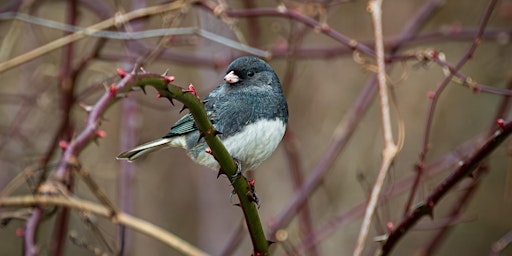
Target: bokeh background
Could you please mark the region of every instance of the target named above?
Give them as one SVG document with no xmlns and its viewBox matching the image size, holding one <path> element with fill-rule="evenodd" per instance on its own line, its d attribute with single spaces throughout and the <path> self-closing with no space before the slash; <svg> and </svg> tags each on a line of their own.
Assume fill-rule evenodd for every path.
<svg viewBox="0 0 512 256">
<path fill-rule="evenodd" d="M 178 27 L 195 27 L 222 37 L 219 43 L 194 34 L 125 40 L 89 36 L 0 73 L 0 188 L 4 188 L 12 179 L 30 167 L 37 172 L 15 189 L 11 195 L 29 195 L 42 169 L 53 171 L 61 156 L 61 150 L 55 142 L 65 141 L 83 131 L 87 114 L 83 107 L 94 105 L 109 84 L 117 82 L 116 68 L 128 70 L 139 64 L 147 71 L 176 75 L 175 84 L 185 86 L 192 82 L 202 97 L 221 82 L 228 63 L 238 56 L 252 54 L 227 46 L 225 38 L 271 53 L 267 59 L 281 79 L 288 100 L 290 115 L 287 137 L 271 158 L 250 174 L 256 181 L 257 192 L 261 201 L 260 216 L 267 231 L 279 214 L 284 211 L 298 189 L 293 177 L 300 176 L 305 181 L 322 162 L 340 126 L 349 121 L 347 117 L 374 75 L 374 59 L 362 52 L 355 52 L 318 29 L 311 28 L 296 20 L 281 16 L 231 17 L 222 11 L 269 8 L 286 8 L 313 19 L 350 38 L 372 46 L 373 34 L 370 16 L 366 9 L 367 1 L 219 1 L 188 3 L 180 10 L 151 16 L 111 27 L 108 31 L 140 31 Z M 252 247 L 246 230 L 238 232 L 244 220 L 240 208 L 232 206 L 230 183 L 212 171 L 193 163 L 181 149 L 162 150 L 131 164 L 118 162 L 114 156 L 130 147 L 165 135 L 172 124 L 179 119 L 181 104 L 172 107 L 166 99 L 156 99 L 156 92 L 148 87 L 148 93 L 134 92 L 111 106 L 103 116 L 100 128 L 107 136 L 87 146 L 79 156 L 80 163 L 112 200 L 133 215 L 162 227 L 212 255 L 224 255 L 230 242 L 236 241 L 233 255 L 250 255 Z M 310 215 L 310 230 L 298 216 L 284 228 L 288 233 L 287 239 L 272 246 L 274 255 L 350 255 L 354 249 L 363 214 L 361 206 L 368 198 L 381 162 L 381 153 L 384 147 L 378 97 L 374 96 L 368 106 L 356 115 L 360 119 L 347 145 L 340 151 L 317 189 L 308 195 L 307 211 Z M 486 255 L 491 253 L 493 244 L 512 230 L 511 214 L 509 141 L 488 158 L 487 173 L 481 176 L 476 189 L 453 222 L 448 222 L 453 208 L 473 182 L 469 178 L 452 190 L 435 209 L 433 219 L 425 218 L 396 245 L 393 255 L 421 255 L 426 250 L 435 255 Z M 399 223 L 423 145 L 430 100 L 428 96 L 445 76 L 439 65 L 426 61 L 397 59 L 389 63 L 388 83 L 393 95 L 393 124 L 396 138 L 399 123 L 403 122 L 404 144 L 391 169 L 364 254 L 373 255 L 380 245 L 372 239 L 386 233 L 386 224 Z M 414 202 L 419 202 L 455 168 L 455 164 L 432 165 L 442 160 L 456 162 L 478 148 L 477 138 L 484 138 L 494 123 L 502 95 L 477 92 L 452 81 L 442 93 L 434 114 L 426 164 L 430 174 L 423 177 Z M 45 26 L 50 21 L 86 27 L 124 12 L 162 3 L 158 1 L 0 1 L 0 63 L 65 36 L 66 31 Z M 484 0 L 466 1 L 396 0 L 383 2 L 384 37 L 389 48 L 400 33 L 415 20 L 424 6 L 438 2 L 420 27 L 397 52 L 397 56 L 418 54 L 434 48 L 445 54 L 447 62 L 455 65 L 470 46 L 489 1 Z M 512 81 L 512 1 L 500 0 L 494 9 L 485 33 L 474 55 L 460 71 L 478 83 L 498 88 L 506 88 Z M 86 223 L 79 212 L 74 210 L 70 212 L 63 255 L 91 255 L 95 249 L 107 254 L 115 254 L 119 246 L 117 226 L 100 217 L 92 218 L 92 224 Z M 179 255 L 161 242 L 139 233 L 127 231 L 125 255 Z M 0 255 L 21 255 L 24 239 L 19 234 L 26 223 L 21 220 L 13 220 L 0 229 Z M 58 255 L 52 248 L 56 214 L 50 214 L 40 222 L 36 242 L 42 255 Z M 77 197 L 98 202 L 81 179 L 76 178 L 74 193 Z M 452 227 L 438 245 L 431 245 L 446 224 Z M 309 250 L 303 250 L 307 236 L 321 237 Z M 12 15 L 16 12 L 30 15 L 30 20 L 15 20 Z M 53 152 L 47 164 L 41 164 L 52 148 Z M 512 249 L 505 249 L 501 255 L 512 255 Z M 7 214 L 15 209 L 3 208 L 0 213 Z M 216 7 L 217 14 L 205 6 Z M 344 217 L 349 219 L 337 226 Z"/>
</svg>

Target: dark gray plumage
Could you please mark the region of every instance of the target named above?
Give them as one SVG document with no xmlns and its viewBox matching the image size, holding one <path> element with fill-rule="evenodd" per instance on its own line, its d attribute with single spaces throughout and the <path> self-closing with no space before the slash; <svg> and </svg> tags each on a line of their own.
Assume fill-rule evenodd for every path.
<svg viewBox="0 0 512 256">
<path fill-rule="evenodd" d="M 232 157 L 236 159 L 241 163 L 242 171 L 254 169 L 272 154 L 283 137 L 288 119 L 288 108 L 279 80 L 273 69 L 264 61 L 258 58 L 246 56 L 238 58 L 229 65 L 225 77 L 225 82 L 216 87 L 205 99 L 205 109 L 209 118 L 217 130 L 222 133 L 218 135 Z M 199 140 L 199 133 L 191 115 L 187 114 L 177 121 L 166 136 L 151 142 L 139 146 L 131 150 L 122 153 L 116 158 L 134 160 L 146 154 L 165 147 L 181 147 L 187 150 L 190 157 L 198 163 L 218 171 L 219 166 L 212 156 L 204 151 L 208 147 L 203 138 Z"/>
</svg>

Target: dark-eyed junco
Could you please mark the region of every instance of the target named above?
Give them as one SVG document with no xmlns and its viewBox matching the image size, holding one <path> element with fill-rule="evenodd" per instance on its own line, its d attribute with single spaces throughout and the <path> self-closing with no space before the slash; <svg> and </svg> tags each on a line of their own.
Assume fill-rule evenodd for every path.
<svg viewBox="0 0 512 256">
<path fill-rule="evenodd" d="M 220 132 L 218 136 L 232 157 L 238 161 L 242 171 L 252 170 L 258 166 L 272 154 L 280 142 L 285 132 L 288 118 L 288 108 L 279 79 L 273 69 L 264 61 L 255 57 L 245 56 L 237 59 L 230 64 L 224 78 L 225 82 L 216 87 L 209 95 L 204 98 L 206 102 L 204 106 L 207 114 L 216 130 Z M 132 161 L 148 153 L 167 147 L 181 147 L 185 149 L 192 160 L 200 164 L 219 171 L 219 165 L 212 155 L 205 152 L 207 145 L 203 138 L 199 139 L 200 135 L 195 123 L 191 114 L 187 114 L 175 123 L 168 134 L 161 138 L 144 144 L 120 154 L 116 159 L 127 159 Z"/>
</svg>

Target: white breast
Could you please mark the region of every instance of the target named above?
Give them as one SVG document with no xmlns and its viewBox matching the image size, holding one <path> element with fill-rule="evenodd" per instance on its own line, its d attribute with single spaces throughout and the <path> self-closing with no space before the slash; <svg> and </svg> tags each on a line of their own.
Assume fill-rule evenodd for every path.
<svg viewBox="0 0 512 256">
<path fill-rule="evenodd" d="M 274 120 L 262 120 L 251 124 L 245 127 L 241 132 L 222 141 L 224 145 L 232 157 L 238 160 L 242 163 L 242 171 L 245 171 L 254 169 L 270 156 L 275 150 L 282 139 L 286 129 L 285 123 L 280 120 L 276 119 Z M 194 160 L 200 164 L 215 170 L 219 170 L 219 165 L 215 159 L 209 154 L 202 152 Z"/>
</svg>

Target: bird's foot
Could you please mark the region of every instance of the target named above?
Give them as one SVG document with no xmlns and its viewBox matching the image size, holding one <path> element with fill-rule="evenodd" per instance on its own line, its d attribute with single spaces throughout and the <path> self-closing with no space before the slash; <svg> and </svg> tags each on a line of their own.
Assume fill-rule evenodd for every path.
<svg viewBox="0 0 512 256">
<path fill-rule="evenodd" d="M 247 192 L 247 196 L 249 200 L 249 201 L 253 202 L 257 205 L 258 209 L 259 209 L 261 205 L 258 197 L 255 190 L 255 181 L 254 179 L 252 180 L 247 180 L 248 186 L 249 184 L 249 189 L 251 189 Z"/>
<path fill-rule="evenodd" d="M 237 168 L 235 173 L 230 177 L 230 182 L 232 183 L 241 176 L 242 176 L 241 162 L 237 159 L 235 158 L 233 158 L 234 163 L 235 163 Z M 217 178 L 218 178 L 222 175 L 224 175 L 228 176 L 225 171 L 221 168 L 220 168 L 217 174 Z"/>
<path fill-rule="evenodd" d="M 246 180 L 249 187 L 249 189 L 246 193 L 246 195 L 249 201 L 255 203 L 259 209 L 261 205 L 258 197 L 255 190 L 255 180 L 248 180 L 244 177 Z M 233 196 L 237 194 L 236 193 L 235 190 L 232 190 L 231 194 L 230 192 L 230 201 L 233 202 Z M 239 206 L 240 206 L 240 203 L 233 203 L 234 205 Z"/>
<path fill-rule="evenodd" d="M 234 158 L 233 159 L 234 163 L 235 163 L 237 168 L 235 172 L 231 177 L 231 183 L 232 183 L 237 179 L 242 176 L 242 170 L 241 163 L 238 159 Z"/>
</svg>

